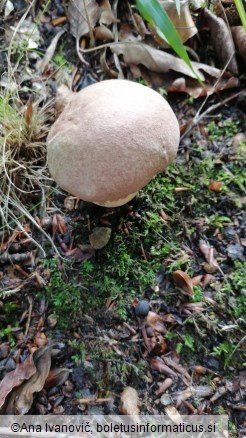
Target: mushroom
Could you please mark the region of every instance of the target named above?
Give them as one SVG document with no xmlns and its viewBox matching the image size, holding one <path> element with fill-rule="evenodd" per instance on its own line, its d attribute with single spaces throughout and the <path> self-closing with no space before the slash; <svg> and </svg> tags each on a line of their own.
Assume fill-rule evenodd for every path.
<svg viewBox="0 0 246 438">
<path fill-rule="evenodd" d="M 106 80 L 90 86 L 72 95 L 62 112 L 51 128 L 47 141 L 48 164 L 52 177 L 62 189 L 83 200 L 107 207 L 114 207 L 122 205 L 129 201 L 158 173 L 162 172 L 175 157 L 178 147 L 180 135 L 178 121 L 167 101 L 159 94 L 153 90 L 140 84 L 125 80 Z"/>
</svg>

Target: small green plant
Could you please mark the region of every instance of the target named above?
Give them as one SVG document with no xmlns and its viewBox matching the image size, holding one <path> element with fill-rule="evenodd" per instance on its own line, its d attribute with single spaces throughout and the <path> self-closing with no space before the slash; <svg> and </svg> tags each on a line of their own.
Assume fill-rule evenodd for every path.
<svg viewBox="0 0 246 438">
<path fill-rule="evenodd" d="M 7 327 L 0 330 L 0 339 L 3 340 L 5 339 L 3 338 L 7 338 L 7 340 L 9 343 L 10 347 L 14 347 L 15 345 L 15 340 L 12 333 L 12 327 L 13 326 L 9 325 Z"/>
<path fill-rule="evenodd" d="M 76 365 L 83 364 L 84 364 L 85 360 L 85 355 L 86 353 L 85 346 L 84 342 L 81 342 L 77 343 L 77 342 L 73 340 L 74 341 L 69 341 L 69 346 L 77 352 L 71 356 L 71 358 L 75 363 Z"/>
<path fill-rule="evenodd" d="M 226 216 L 223 216 L 218 213 L 216 213 L 212 215 L 208 218 L 208 223 L 219 229 L 220 231 L 223 230 L 224 226 L 229 223 L 231 223 L 231 219 Z"/>
<path fill-rule="evenodd" d="M 198 285 L 194 285 L 196 286 L 193 286 L 193 290 L 194 292 L 193 296 L 190 297 L 190 301 L 193 302 L 203 302 L 204 300 L 202 289 L 202 287 Z"/>
<path fill-rule="evenodd" d="M 226 369 L 228 365 L 236 346 L 233 343 L 228 341 L 225 341 L 220 344 L 221 345 L 215 346 L 214 345 L 211 355 L 217 357 L 221 357 L 223 360 L 224 364 L 224 368 Z"/>
<path fill-rule="evenodd" d="M 49 269 L 50 273 L 50 280 L 49 284 L 45 288 L 47 297 L 51 308 L 53 312 L 58 318 L 58 325 L 61 327 L 66 328 L 71 320 L 71 315 L 73 314 L 77 316 L 77 319 L 82 314 L 83 308 L 83 301 L 82 297 L 83 287 L 78 284 L 71 282 L 66 281 L 62 274 L 61 269 L 59 269 L 59 259 L 55 257 L 49 260 L 47 259 L 42 262 L 44 267 Z M 64 271 L 68 270 L 70 272 L 69 265 L 64 266 Z M 64 308 L 66 310 L 64 313 Z"/>
<path fill-rule="evenodd" d="M 183 337 L 184 345 L 188 348 L 193 351 L 195 351 L 194 345 L 195 341 L 194 343 L 194 338 L 188 333 L 187 333 L 182 336 Z"/>
</svg>

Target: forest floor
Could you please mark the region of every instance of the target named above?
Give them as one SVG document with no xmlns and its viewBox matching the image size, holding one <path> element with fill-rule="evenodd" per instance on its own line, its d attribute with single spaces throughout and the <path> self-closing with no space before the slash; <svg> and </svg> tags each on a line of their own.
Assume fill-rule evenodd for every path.
<svg viewBox="0 0 246 438">
<path fill-rule="evenodd" d="M 40 200 L 40 192 L 33 190 L 32 195 L 19 194 L 19 199 L 39 226 L 19 211 L 13 220 L 0 226 L 0 413 L 63 414 L 117 414 L 139 409 L 142 414 L 170 414 L 170 407 L 180 414 L 229 414 L 229 429 L 232 436 L 244 436 L 246 425 L 245 417 L 246 365 L 246 324 L 245 195 L 245 138 L 246 118 L 244 100 L 236 98 L 243 85 L 230 90 L 213 94 L 206 100 L 203 112 L 216 105 L 215 111 L 210 111 L 193 127 L 192 123 L 205 98 L 195 99 L 183 93 L 168 93 L 167 97 L 184 131 L 176 159 L 164 174 L 159 174 L 128 204 L 113 209 L 99 207 L 79 200 L 56 188 L 52 181 L 44 187 L 45 196 Z M 48 7 L 38 27 L 37 48 L 20 59 L 20 47 L 9 56 L 5 33 L 25 13 L 26 3 L 21 1 L 15 2 L 14 11 L 3 20 L 0 56 L 2 60 L 1 87 L 9 92 L 10 87 L 7 78 L 9 63 L 15 66 L 13 86 L 17 84 L 22 107 L 32 108 L 29 95 L 44 96 L 41 106 L 54 97 L 57 85 L 73 77 L 77 91 L 106 77 L 100 66 L 98 53 L 86 54 L 86 67 L 77 57 L 74 40 L 69 33 L 59 35 L 55 54 L 47 51 L 62 28 L 53 23 L 65 14 L 58 0 Z M 100 250 L 93 248 L 91 234 L 100 226 L 102 234 L 111 230 L 109 242 Z M 48 111 L 48 125 L 54 121 L 53 102 Z M 123 62 L 125 78 L 132 79 L 130 68 Z M 45 68 L 36 68 L 36 63 L 47 56 Z M 147 86 L 147 72 L 138 81 Z M 147 307 L 147 315 L 141 316 L 141 311 Z M 20 384 L 23 374 L 30 376 Z M 44 154 L 39 160 L 47 159 Z"/>
</svg>

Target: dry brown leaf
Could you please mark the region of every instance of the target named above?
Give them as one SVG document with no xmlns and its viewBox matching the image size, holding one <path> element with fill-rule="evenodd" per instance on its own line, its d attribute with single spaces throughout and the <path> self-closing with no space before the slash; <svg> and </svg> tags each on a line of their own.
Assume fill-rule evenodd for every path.
<svg viewBox="0 0 246 438">
<path fill-rule="evenodd" d="M 219 268 L 219 267 L 218 263 L 214 257 L 214 248 L 207 245 L 205 241 L 204 240 L 200 240 L 199 243 L 199 248 L 200 250 L 203 254 L 205 258 L 206 262 L 205 264 L 204 262 L 204 269 L 207 273 L 212 274 L 216 272 Z"/>
<path fill-rule="evenodd" d="M 218 192 L 219 192 L 222 184 L 222 182 L 218 181 L 210 181 L 210 182 L 208 186 L 208 187 L 211 191 Z"/>
<path fill-rule="evenodd" d="M 234 75 L 238 75 L 238 70 L 237 63 L 235 53 L 235 49 L 231 33 L 227 26 L 225 22 L 222 18 L 217 17 L 209 10 L 205 8 L 204 11 L 204 15 L 206 19 L 211 32 L 211 38 L 219 65 L 220 68 L 223 69 L 227 66 L 226 70 L 230 71 Z"/>
<path fill-rule="evenodd" d="M 99 20 L 101 15 L 101 11 L 99 6 L 96 0 L 70 0 L 68 6 L 67 12 L 68 18 L 70 25 L 70 31 L 75 38 L 78 39 L 89 32 L 96 24 Z"/>
<path fill-rule="evenodd" d="M 66 368 L 55 368 L 50 371 L 47 378 L 45 382 L 45 388 L 50 388 L 55 386 L 59 386 L 63 384 L 68 379 L 70 372 L 70 370 Z"/>
<path fill-rule="evenodd" d="M 145 35 L 149 35 L 150 33 L 146 26 L 145 25 L 143 18 L 137 13 L 134 13 L 133 16 L 133 21 L 136 28 L 136 29 L 140 35 L 141 35 L 144 39 Z"/>
<path fill-rule="evenodd" d="M 24 382 L 18 387 L 13 390 L 4 408 L 4 413 L 8 415 L 23 415 L 27 413 L 31 407 L 33 402 L 33 394 L 42 390 L 50 370 L 51 362 L 51 354 L 52 346 L 47 346 L 36 350 L 33 354 L 33 359 L 36 370 L 28 380 Z"/>
<path fill-rule="evenodd" d="M 185 295 L 192 296 L 193 294 L 193 284 L 191 279 L 186 273 L 181 270 L 176 270 L 178 271 L 173 272 L 172 276 L 174 281 L 181 293 Z"/>
<path fill-rule="evenodd" d="M 100 26 L 95 27 L 94 31 L 94 35 L 95 39 L 103 40 L 108 41 L 112 41 L 114 38 L 113 32 L 104 25 L 102 24 L 100 24 Z"/>
<path fill-rule="evenodd" d="M 33 359 L 33 355 L 29 355 L 23 363 L 18 364 L 15 370 L 8 373 L 2 380 L 0 384 L 0 409 L 2 408 L 5 402 L 6 398 L 14 388 L 22 384 L 24 380 L 30 379 L 32 375 L 36 372 L 36 367 Z"/>
<path fill-rule="evenodd" d="M 133 65 L 129 65 L 133 75 L 136 78 L 141 77 L 147 81 L 148 83 L 152 84 L 152 87 L 157 89 L 163 87 L 169 92 L 177 93 L 182 92 L 188 93 L 190 95 L 195 99 L 215 93 L 219 92 L 226 89 L 234 88 L 239 86 L 239 79 L 233 76 L 227 71 L 223 73 L 219 70 L 222 76 L 217 80 L 208 76 L 203 87 L 194 79 L 189 77 L 177 77 L 178 73 L 170 70 L 169 72 L 165 73 L 156 72 L 152 72 L 142 65 L 137 66 Z"/>
<path fill-rule="evenodd" d="M 204 240 L 200 240 L 199 243 L 199 248 L 202 253 L 204 256 L 207 262 L 209 259 L 209 255 L 211 246 L 210 248 L 209 244 L 208 246 Z"/>
<path fill-rule="evenodd" d="M 100 24 L 110 25 L 115 22 L 116 22 L 116 19 L 112 11 L 110 2 L 108 1 L 110 0 L 100 0 L 99 2 L 101 10 L 101 14 L 100 21 L 99 19 Z"/>
<path fill-rule="evenodd" d="M 166 341 L 160 333 L 155 333 L 155 335 L 151 337 L 148 341 L 150 350 L 150 355 L 153 356 L 160 356 L 166 353 L 167 347 Z"/>
<path fill-rule="evenodd" d="M 42 74 L 46 69 L 49 63 L 52 59 L 54 55 L 58 41 L 65 31 L 64 30 L 60 30 L 55 36 L 47 49 L 45 54 L 43 58 L 36 63 L 36 68 L 37 72 Z"/>
<path fill-rule="evenodd" d="M 139 404 L 139 400 L 137 391 L 133 388 L 129 386 L 125 388 L 124 389 L 121 395 L 120 400 L 121 403 L 120 408 L 121 413 L 125 415 L 137 415 L 139 414 L 139 410 L 138 406 Z"/>
<path fill-rule="evenodd" d="M 95 249 L 100 249 L 107 245 L 110 239 L 112 231 L 112 229 L 108 227 L 96 227 L 92 230 L 92 234 L 89 235 L 89 239 L 92 247 Z"/>
<path fill-rule="evenodd" d="M 149 311 L 147 316 L 146 319 L 146 325 L 152 328 L 156 331 L 160 333 L 165 333 L 166 331 L 166 329 L 161 316 L 155 313 L 156 312 Z"/>
<path fill-rule="evenodd" d="M 150 70 L 154 72 L 166 72 L 173 70 L 193 78 L 195 79 L 197 77 L 195 75 L 182 59 L 176 57 L 168 53 L 151 47 L 145 44 L 137 42 L 126 42 L 122 43 L 118 43 L 111 46 L 111 50 L 118 55 L 123 55 L 124 60 L 127 64 L 136 65 L 142 64 Z M 193 66 L 197 73 L 203 81 L 205 79 L 202 73 L 197 71 L 197 68 L 203 69 L 211 75 L 218 78 L 220 73 L 218 69 L 198 63 L 193 63 Z"/>
<path fill-rule="evenodd" d="M 239 52 L 245 64 L 246 64 L 246 32 L 243 26 L 233 26 L 231 29 L 235 45 Z"/>
<path fill-rule="evenodd" d="M 197 29 L 191 15 L 190 11 L 189 2 L 185 1 L 180 3 L 181 8 L 180 9 L 180 14 L 178 13 L 177 8 L 175 2 L 168 2 L 165 0 L 159 3 L 161 3 L 178 32 L 182 42 L 186 42 L 190 38 L 194 36 L 197 32 Z"/>
<path fill-rule="evenodd" d="M 33 104 L 32 97 L 31 95 L 27 103 L 27 107 L 25 113 L 25 121 L 26 125 L 28 125 L 29 126 L 32 120 L 33 112 Z"/>
<path fill-rule="evenodd" d="M 72 196 L 67 196 L 64 200 L 64 206 L 67 210 L 71 211 L 74 210 L 76 201 L 77 198 Z"/>
</svg>

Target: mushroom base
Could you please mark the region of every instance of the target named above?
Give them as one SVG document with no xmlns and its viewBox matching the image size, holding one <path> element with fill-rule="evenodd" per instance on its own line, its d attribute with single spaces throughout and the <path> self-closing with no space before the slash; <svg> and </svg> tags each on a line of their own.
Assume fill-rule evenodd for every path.
<svg viewBox="0 0 246 438">
<path fill-rule="evenodd" d="M 107 201 L 100 203 L 94 202 L 94 204 L 105 207 L 116 207 L 121 206 L 125 204 L 131 200 L 136 196 L 138 192 L 136 192 L 126 196 L 128 197 L 121 198 L 115 201 Z"/>
</svg>

